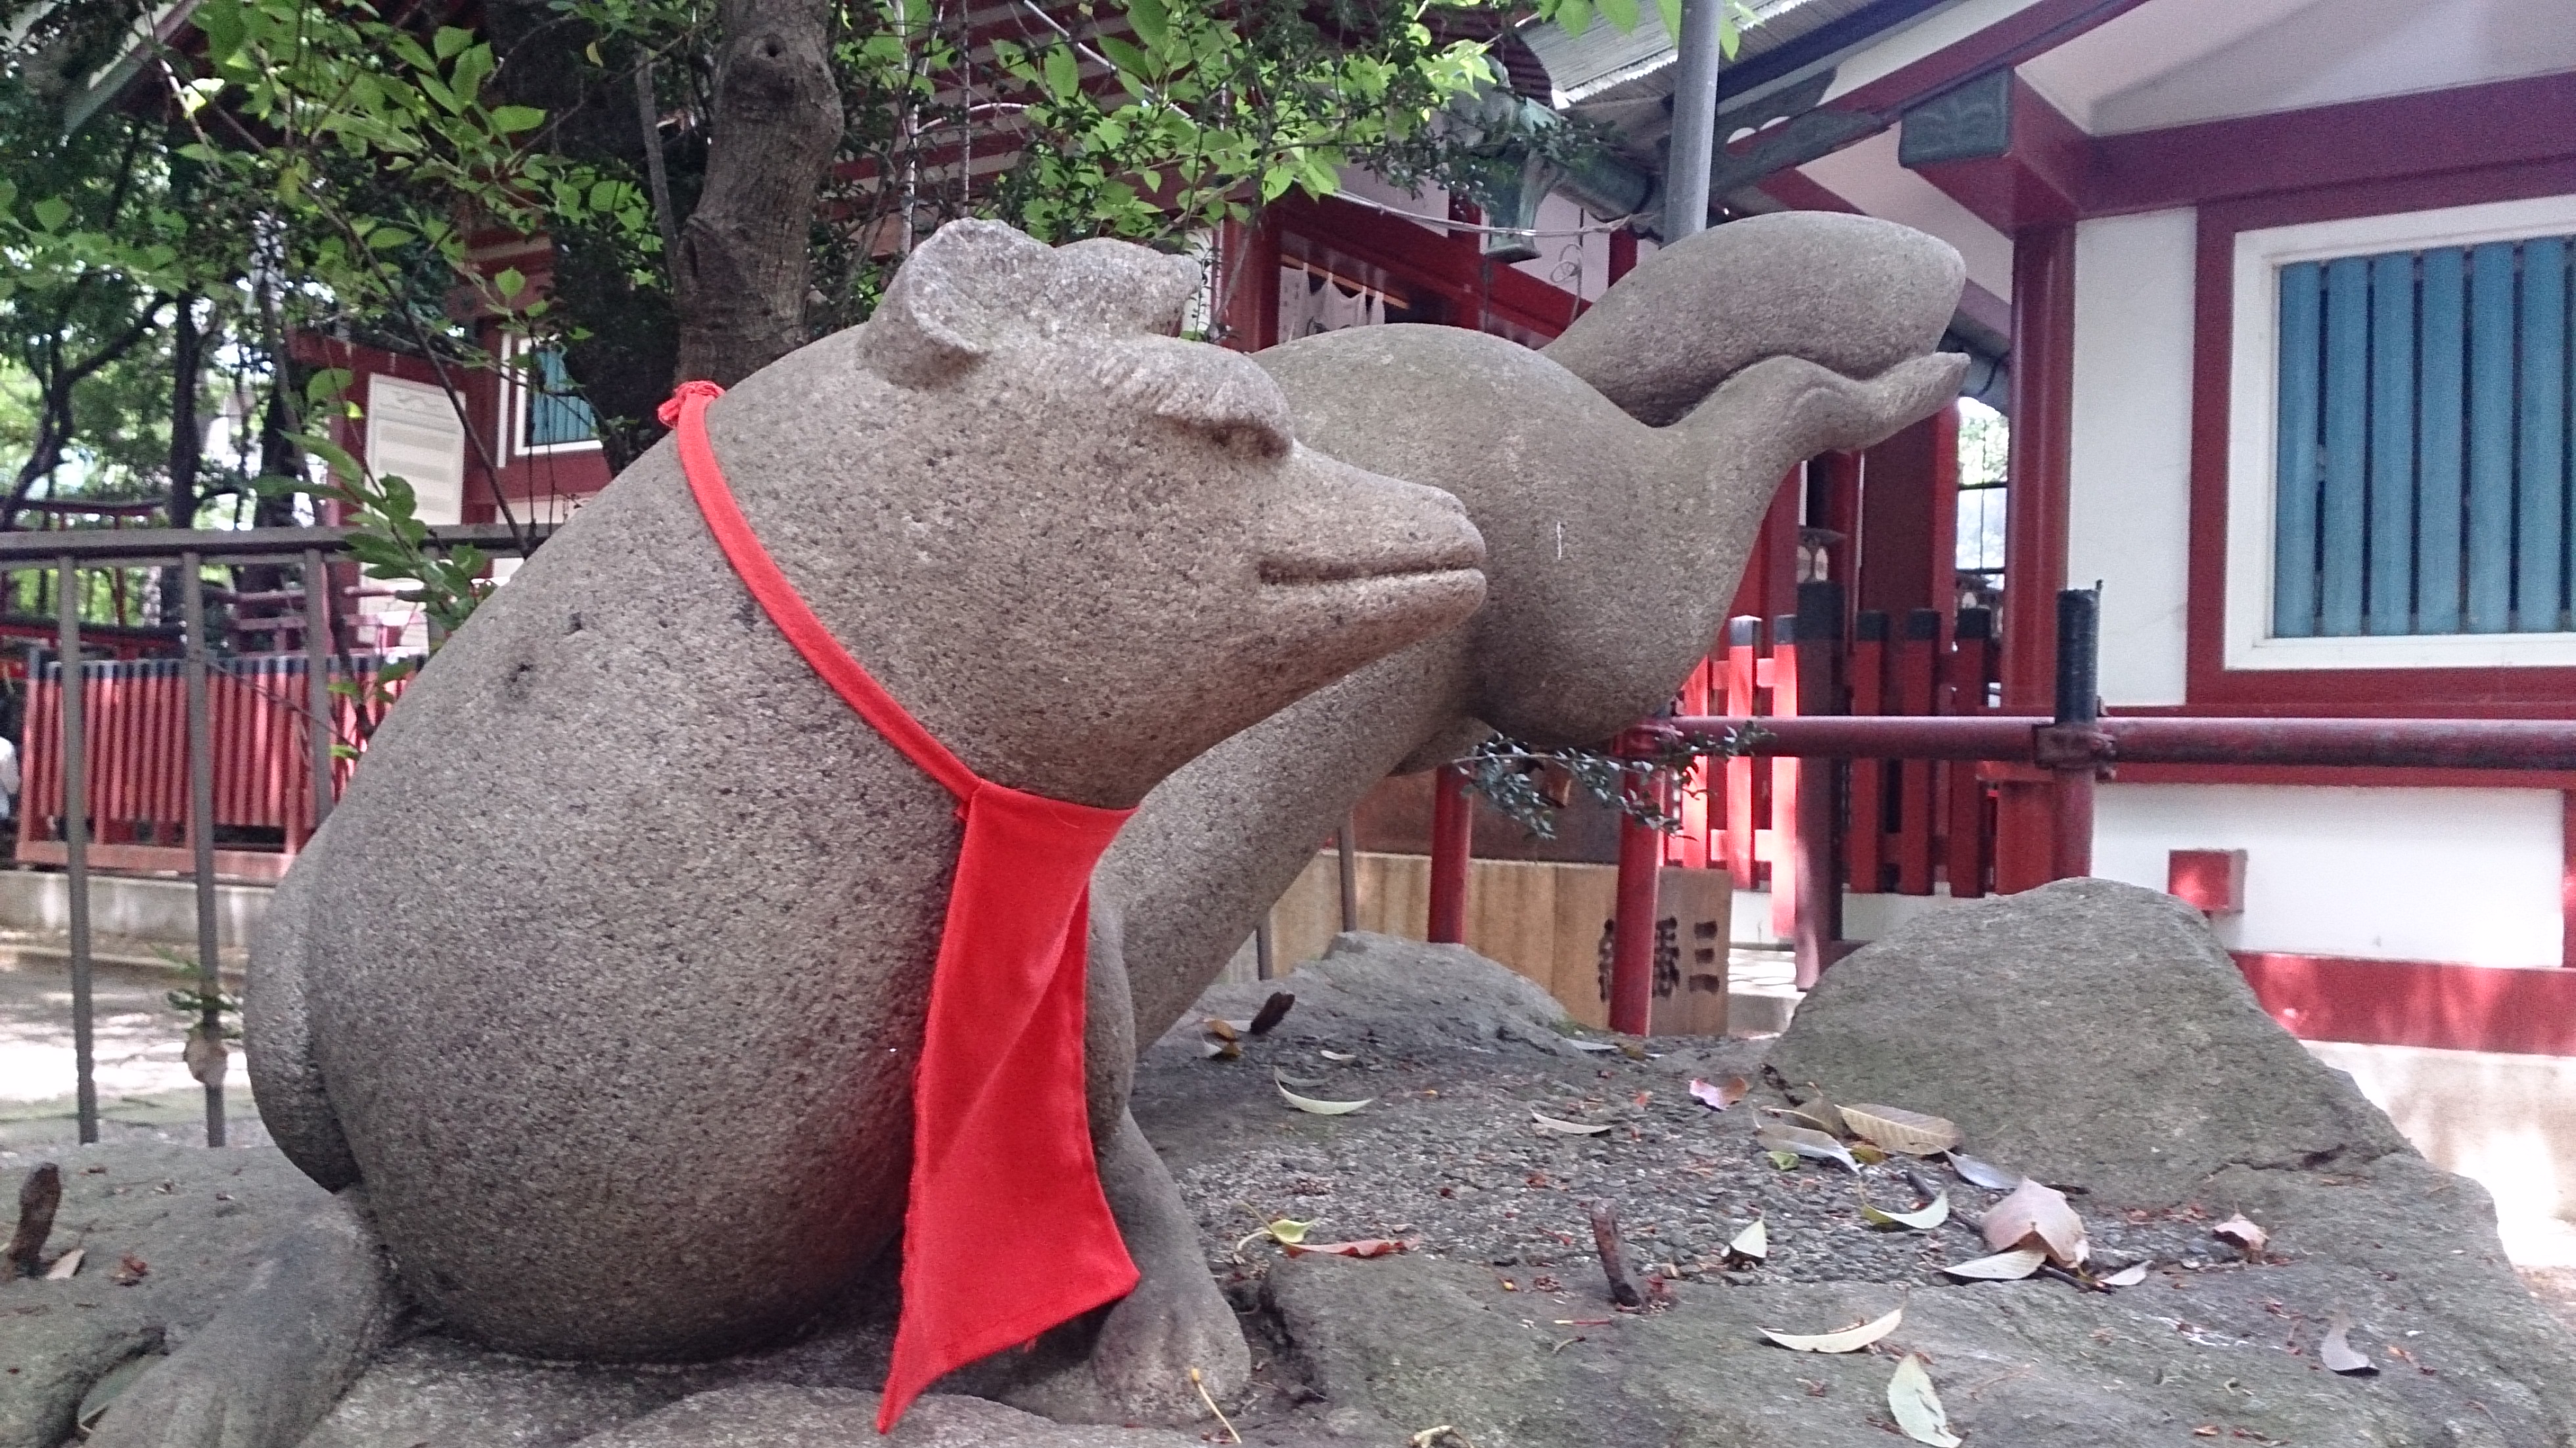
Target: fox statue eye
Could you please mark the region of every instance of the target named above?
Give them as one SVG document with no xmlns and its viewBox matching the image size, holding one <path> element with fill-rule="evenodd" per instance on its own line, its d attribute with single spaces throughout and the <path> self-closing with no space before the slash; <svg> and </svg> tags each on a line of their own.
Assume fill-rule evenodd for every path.
<svg viewBox="0 0 2576 1448">
<path fill-rule="evenodd" d="M 1111 398 L 1216 440 L 1227 447 L 1271 458 L 1286 457 L 1295 444 L 1288 403 L 1272 377 L 1241 354 L 1163 338 L 1133 338 L 1102 347 L 1094 353 L 1093 376 Z"/>
</svg>

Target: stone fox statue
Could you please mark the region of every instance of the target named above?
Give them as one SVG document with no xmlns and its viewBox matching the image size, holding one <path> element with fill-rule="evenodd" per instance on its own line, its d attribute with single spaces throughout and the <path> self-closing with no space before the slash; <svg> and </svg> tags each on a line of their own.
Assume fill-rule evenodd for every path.
<svg viewBox="0 0 2576 1448">
<path fill-rule="evenodd" d="M 555 1360 L 703 1359 L 773 1342 L 811 1324 L 897 1234 L 905 1198 L 913 1073 L 959 825 L 956 801 L 838 700 L 756 606 L 713 542 L 666 443 L 623 472 L 458 633 L 393 712 L 336 813 L 282 885 L 252 959 L 247 1043 L 261 1111 L 282 1150 L 339 1198 L 230 1307 L 120 1403 L 100 1434 L 105 1444 L 290 1445 L 326 1410 L 406 1304 L 489 1346 Z M 995 223 L 956 222 L 920 246 L 870 321 L 786 356 L 711 405 L 707 434 L 751 526 L 823 624 L 926 729 L 986 780 L 1070 802 L 1123 809 L 1190 757 L 1355 667 L 1462 621 L 1483 597 L 1478 534 L 1447 494 L 1357 470 L 1295 443 L 1279 387 L 1247 357 L 1172 338 L 1196 268 L 1123 242 L 1048 248 Z M 1130 1050 L 1124 994 L 1097 1012 L 1114 1056 Z M 1114 1211 L 1127 1169 L 1103 1157 Z"/>
<path fill-rule="evenodd" d="M 1930 354 L 1956 305 L 1965 269 L 1946 243 L 1882 221 L 1824 213 L 1787 213 L 1729 224 L 1657 253 L 1540 353 L 1466 329 L 1410 325 L 1358 328 L 1295 341 L 1255 356 L 1289 396 L 1301 440 L 1364 466 L 1449 489 L 1465 503 L 1487 543 L 1488 602 L 1469 622 L 1367 667 L 1215 747 L 1156 786 L 1095 871 L 1092 921 L 1094 993 L 1127 982 L 1139 1041 L 1149 1042 L 1178 1020 L 1362 795 L 1388 773 L 1424 769 L 1462 754 L 1495 728 L 1543 747 L 1594 745 L 1666 703 L 1714 638 L 1755 534 L 1787 468 L 1820 451 L 1866 446 L 1935 411 L 1954 395 L 1964 358 Z M 1249 1369 L 1234 1322 L 1212 1292 L 1184 1297 L 1191 1275 L 1147 1267 L 1145 1286 L 1109 1322 L 1093 1359 L 1099 1367 L 1187 1341 L 1197 1363 Z M 1189 1219 L 1174 1195 L 1161 1215 L 1131 1212 L 1127 1239 L 1138 1255 L 1174 1242 L 1198 1260 Z M 1092 1109 L 1105 1114 L 1126 1095 L 1095 1060 Z M 1165 1324 L 1134 1344 L 1115 1335 L 1144 1326 L 1149 1306 L 1194 1328 Z M 1166 1363 L 1120 1370 L 1142 1383 L 1180 1370 Z M 1136 1128 L 1096 1119 L 1096 1136 Z"/>
</svg>

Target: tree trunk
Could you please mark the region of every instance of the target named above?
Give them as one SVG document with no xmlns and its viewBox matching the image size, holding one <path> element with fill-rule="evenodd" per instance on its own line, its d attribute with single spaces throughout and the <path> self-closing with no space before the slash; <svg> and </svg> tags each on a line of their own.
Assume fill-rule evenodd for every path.
<svg viewBox="0 0 2576 1448">
<path fill-rule="evenodd" d="M 169 527 L 195 528 L 200 499 L 196 486 L 203 442 L 197 411 L 204 351 L 209 340 L 200 333 L 195 316 L 196 296 L 181 295 L 175 312 L 172 346 L 170 449 L 167 467 L 167 510 Z M 184 611 L 184 586 L 179 569 L 162 569 L 161 621 L 178 623 Z"/>
<path fill-rule="evenodd" d="M 842 133 L 843 115 L 829 60 L 831 6 L 823 0 L 721 0 L 718 13 L 723 36 L 714 94 L 711 148 L 703 192 L 682 233 L 675 268 L 680 329 L 677 380 L 707 379 L 728 386 L 808 341 L 803 320 L 809 283 L 809 231 L 820 182 Z"/>
</svg>

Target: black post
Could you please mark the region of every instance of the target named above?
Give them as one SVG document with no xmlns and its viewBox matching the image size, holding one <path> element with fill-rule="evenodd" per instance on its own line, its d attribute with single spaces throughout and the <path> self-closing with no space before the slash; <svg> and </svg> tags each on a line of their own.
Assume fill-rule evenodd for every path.
<svg viewBox="0 0 2576 1448">
<path fill-rule="evenodd" d="M 78 1140 L 85 1145 L 98 1141 L 98 1111 L 95 1076 L 92 959 L 88 879 L 89 802 L 85 728 L 85 680 L 80 632 L 79 563 L 72 554 L 58 556 L 56 597 L 63 748 L 64 826 L 76 1080 Z"/>
<path fill-rule="evenodd" d="M 1796 980 L 1799 988 L 1811 988 L 1838 952 L 1843 932 L 1840 831 L 1842 816 L 1843 760 L 1809 759 L 1801 762 L 1796 810 L 1795 922 Z M 1795 634 L 1799 715 L 1840 715 L 1847 710 L 1843 687 L 1844 597 L 1842 586 L 1829 580 L 1799 584 Z"/>
<path fill-rule="evenodd" d="M 206 1145 L 218 1148 L 226 1144 L 224 1085 L 227 1061 L 220 1007 L 221 987 L 218 958 L 217 901 L 214 861 L 214 793 L 209 686 L 209 651 L 201 559 L 194 551 L 181 554 L 179 579 L 186 637 L 185 670 L 187 772 L 189 784 L 189 833 L 195 889 L 198 986 L 201 1008 L 190 1063 L 204 1090 Z"/>
<path fill-rule="evenodd" d="M 2098 593 L 2089 589 L 2065 589 L 2057 594 L 2055 732 L 2060 740 L 2053 769 L 2050 878 L 2065 879 L 2090 875 L 2094 826 L 2094 791 L 2097 763 L 2090 746 L 2099 715 L 2098 678 Z"/>
</svg>

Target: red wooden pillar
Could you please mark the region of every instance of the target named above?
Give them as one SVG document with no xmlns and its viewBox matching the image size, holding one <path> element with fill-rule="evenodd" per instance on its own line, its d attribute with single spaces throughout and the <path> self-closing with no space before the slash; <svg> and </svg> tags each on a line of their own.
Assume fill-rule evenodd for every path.
<svg viewBox="0 0 2576 1448">
<path fill-rule="evenodd" d="M 2055 687 L 2055 598 L 2065 581 L 2074 314 L 2074 226 L 2065 222 L 2026 228 L 2015 235 L 2013 353 L 2003 657 L 2004 709 L 2011 714 L 2047 714 L 2053 710 Z M 2048 782 L 2007 778 L 1999 783 L 1995 872 L 1997 892 L 2010 894 L 2048 881 L 2055 863 L 2053 786 Z"/>
<path fill-rule="evenodd" d="M 1789 756 L 1774 756 L 1770 762 L 1770 929 L 1775 936 L 1794 939 L 1796 932 L 1796 898 L 1801 817 L 1798 805 L 1803 761 Z M 1799 684 L 1801 654 L 1795 614 L 1782 614 L 1774 620 L 1770 667 L 1771 715 L 1792 718 L 1801 712 L 1802 693 Z"/>
<path fill-rule="evenodd" d="M 1917 759 L 1897 764 L 1898 827 L 1894 850 L 1898 894 L 1929 896 L 1933 885 L 1933 844 L 1936 828 L 1935 761 Z M 1916 608 L 1905 614 L 1902 637 L 1894 646 L 1893 713 L 1910 716 L 1928 716 L 1934 712 L 1934 682 L 1942 614 L 1934 609 Z"/>
<path fill-rule="evenodd" d="M 1662 862 L 1661 832 L 1623 812 L 1620 823 L 1608 1020 L 1611 1030 L 1632 1035 L 1650 1034 L 1653 991 L 1653 954 L 1658 905 L 1657 890 Z M 1652 784 L 1632 774 L 1626 787 L 1633 802 L 1651 803 Z"/>
<path fill-rule="evenodd" d="M 1609 284 L 1615 285 L 1637 266 L 1639 239 L 1635 231 L 1627 226 L 1609 232 L 1607 277 Z"/>
<path fill-rule="evenodd" d="M 1672 809 L 1681 827 L 1664 839 L 1664 863 L 1678 867 L 1707 868 L 1717 863 L 1712 850 L 1714 829 L 1715 807 L 1712 761 L 1699 755 L 1681 773 L 1680 787 Z M 1720 666 L 1718 653 L 1712 653 L 1697 664 L 1679 692 L 1677 712 L 1684 715 L 1710 714 L 1717 690 L 1713 681 Z"/>
<path fill-rule="evenodd" d="M 1249 223 L 1228 222 L 1221 232 L 1221 264 L 1238 270 L 1233 278 L 1220 277 L 1220 289 L 1225 298 L 1225 346 L 1247 352 L 1263 350 L 1277 343 L 1281 259 L 1277 219 L 1266 212 Z"/>
<path fill-rule="evenodd" d="M 1954 898 L 1974 898 L 1984 895 L 1987 862 L 1985 788 L 1977 764 L 1959 760 L 1946 762 L 1946 845 L 1944 856 L 1950 895 Z M 1955 625 L 1955 646 L 1946 657 L 1941 698 L 1942 712 L 1963 715 L 1989 712 L 1985 699 L 1992 666 L 1991 614 L 1984 610 L 1963 610 Z"/>
<path fill-rule="evenodd" d="M 2562 845 L 2562 967 L 2576 967 L 2576 790 L 2562 793 L 2563 802 Z M 37 718 L 32 701 L 28 717 L 31 721 Z M 25 838 L 23 823 L 21 837 Z"/>
<path fill-rule="evenodd" d="M 1881 760 L 1855 759 L 1848 764 L 1848 810 L 1844 857 L 1848 884 L 1854 892 L 1874 893 L 1883 889 L 1886 857 L 1884 826 L 1889 765 Z M 1869 610 L 1855 614 L 1849 661 L 1849 712 L 1858 715 L 1886 714 L 1884 691 L 1889 619 L 1884 612 Z"/>
<path fill-rule="evenodd" d="M 1837 840 L 1841 801 L 1838 761 L 1818 759 L 1801 771 L 1797 798 L 1793 933 L 1798 988 L 1811 988 L 1838 953 L 1842 935 L 1842 877 Z M 1841 585 L 1819 581 L 1800 585 L 1796 633 L 1798 644 L 1798 712 L 1804 716 L 1845 713 L 1842 689 L 1843 601 Z"/>
<path fill-rule="evenodd" d="M 1472 851 L 1472 801 L 1468 793 L 1468 775 L 1463 765 L 1440 765 L 1435 772 L 1431 846 L 1427 938 L 1432 943 L 1464 944 L 1466 898 Z"/>
<path fill-rule="evenodd" d="M 1735 891 L 1754 889 L 1757 864 L 1755 816 L 1755 760 L 1746 756 L 1733 756 L 1724 761 L 1725 863 Z M 1737 616 L 1727 621 L 1724 690 L 1724 714 L 1744 719 L 1755 714 L 1756 667 L 1760 628 L 1759 617 Z"/>
</svg>

